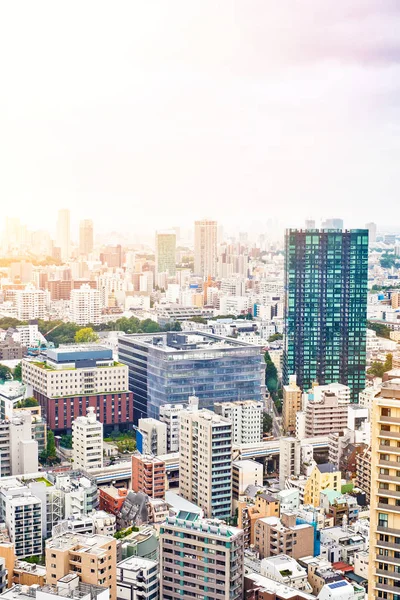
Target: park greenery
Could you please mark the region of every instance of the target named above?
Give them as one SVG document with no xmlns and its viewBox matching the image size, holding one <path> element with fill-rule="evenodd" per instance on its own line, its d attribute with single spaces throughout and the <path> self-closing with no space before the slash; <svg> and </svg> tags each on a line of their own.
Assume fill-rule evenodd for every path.
<svg viewBox="0 0 400 600">
<path fill-rule="evenodd" d="M 136 446 L 135 435 L 133 431 L 126 432 L 112 432 L 109 437 L 103 439 L 106 442 L 116 444 L 119 454 L 127 453 L 136 451 Z"/>
<path fill-rule="evenodd" d="M 272 343 L 272 342 L 276 341 L 284 339 L 283 338 L 283 334 L 279 333 L 275 333 L 268 338 L 268 342 Z"/>
<path fill-rule="evenodd" d="M 367 328 L 375 331 L 378 337 L 381 337 L 389 339 L 390 337 L 390 328 L 385 325 L 385 324 L 371 321 L 367 321 Z"/>
</svg>

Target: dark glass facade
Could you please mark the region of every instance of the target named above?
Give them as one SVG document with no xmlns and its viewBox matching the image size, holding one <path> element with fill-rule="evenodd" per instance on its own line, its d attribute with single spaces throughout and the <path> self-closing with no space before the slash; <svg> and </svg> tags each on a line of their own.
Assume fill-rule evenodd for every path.
<svg viewBox="0 0 400 600">
<path fill-rule="evenodd" d="M 285 235 L 285 326 L 284 383 L 288 383 L 289 375 L 296 374 L 298 386 L 307 391 L 317 381 L 320 385 L 337 382 L 347 385 L 351 388 L 353 402 L 357 402 L 359 392 L 365 387 L 367 290 L 368 270 L 368 230 L 304 230 L 288 229 Z"/>
</svg>

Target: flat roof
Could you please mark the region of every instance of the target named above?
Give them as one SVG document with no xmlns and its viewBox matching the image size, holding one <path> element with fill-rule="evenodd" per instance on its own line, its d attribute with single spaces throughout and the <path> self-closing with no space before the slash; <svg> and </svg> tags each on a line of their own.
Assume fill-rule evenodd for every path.
<svg viewBox="0 0 400 600">
<path fill-rule="evenodd" d="M 128 334 L 120 337 L 121 340 L 128 339 L 134 340 L 144 346 L 154 348 L 164 353 L 181 353 L 198 350 L 239 349 L 260 349 L 261 345 L 253 344 L 232 338 L 211 334 L 207 332 L 194 331 L 192 332 L 170 332 L 150 334 Z"/>
</svg>

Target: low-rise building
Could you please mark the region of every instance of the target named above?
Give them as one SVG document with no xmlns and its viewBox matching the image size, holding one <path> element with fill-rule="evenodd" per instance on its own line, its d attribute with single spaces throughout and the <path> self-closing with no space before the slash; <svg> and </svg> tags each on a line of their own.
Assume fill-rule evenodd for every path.
<svg viewBox="0 0 400 600">
<path fill-rule="evenodd" d="M 307 577 L 307 571 L 293 558 L 284 554 L 278 554 L 278 555 L 265 558 L 261 561 L 261 575 L 267 577 L 276 581 L 305 592 L 310 593 L 313 591 Z"/>
<path fill-rule="evenodd" d="M 38 600 L 64 600 L 69 597 L 72 600 L 109 600 L 110 597 L 109 590 L 96 586 L 82 584 L 77 576 L 72 573 L 59 579 L 55 585 L 52 584 L 39 587 L 35 584 L 29 587 L 25 585 L 15 585 L 4 593 L 4 600 L 31 600 L 36 598 Z"/>
<path fill-rule="evenodd" d="M 117 564 L 117 596 L 118 600 L 152 600 L 157 600 L 159 596 L 158 565 L 157 561 L 132 556 L 122 561 Z"/>
<path fill-rule="evenodd" d="M 108 486 L 99 488 L 99 509 L 104 511 L 110 514 L 118 515 L 127 496 L 128 492 L 127 488 L 117 488 L 113 486 Z"/>
<path fill-rule="evenodd" d="M 316 464 L 313 469 L 309 478 L 307 479 L 304 491 L 304 504 L 309 504 L 315 506 L 315 507 L 320 505 L 320 495 L 322 491 L 328 488 L 335 491 L 340 491 L 341 487 L 341 472 L 337 470 L 333 464 L 329 463 L 325 463 L 323 464 Z"/>
<path fill-rule="evenodd" d="M 244 547 L 247 548 L 254 545 L 255 541 L 255 525 L 260 518 L 269 517 L 279 517 L 280 511 L 280 507 L 279 500 L 274 496 L 265 493 L 261 493 L 256 495 L 254 499 L 250 499 L 238 502 L 238 527 L 244 530 Z"/>
<path fill-rule="evenodd" d="M 263 482 L 263 465 L 253 460 L 239 460 L 232 462 L 232 493 L 233 501 L 238 501 L 245 493 L 246 488 L 250 485 L 262 486 Z"/>
<path fill-rule="evenodd" d="M 254 545 L 262 558 L 273 556 L 283 553 L 296 559 L 296 560 L 314 553 L 314 527 L 307 524 L 296 524 L 296 515 L 292 513 L 282 513 L 281 518 L 275 517 L 269 517 L 258 519 L 255 524 L 255 536 Z"/>
<path fill-rule="evenodd" d="M 140 418 L 138 424 L 138 429 L 136 432 L 136 438 L 137 450 L 143 454 L 156 455 L 163 455 L 167 453 L 167 424 L 159 420 L 152 418 Z"/>
</svg>

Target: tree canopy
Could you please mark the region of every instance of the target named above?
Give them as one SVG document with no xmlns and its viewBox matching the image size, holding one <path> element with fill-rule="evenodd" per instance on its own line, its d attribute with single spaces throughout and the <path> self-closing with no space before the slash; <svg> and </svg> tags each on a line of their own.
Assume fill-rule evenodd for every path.
<svg viewBox="0 0 400 600">
<path fill-rule="evenodd" d="M 266 386 L 269 392 L 272 394 L 276 392 L 278 388 L 278 375 L 277 370 L 275 365 L 271 359 L 269 352 L 267 351 L 264 355 L 264 359 L 266 364 L 265 379 Z"/>
<path fill-rule="evenodd" d="M 78 343 L 97 342 L 99 340 L 99 336 L 93 330 L 93 328 L 89 327 L 85 327 L 80 329 L 75 333 L 74 340 L 77 344 Z"/>
</svg>

